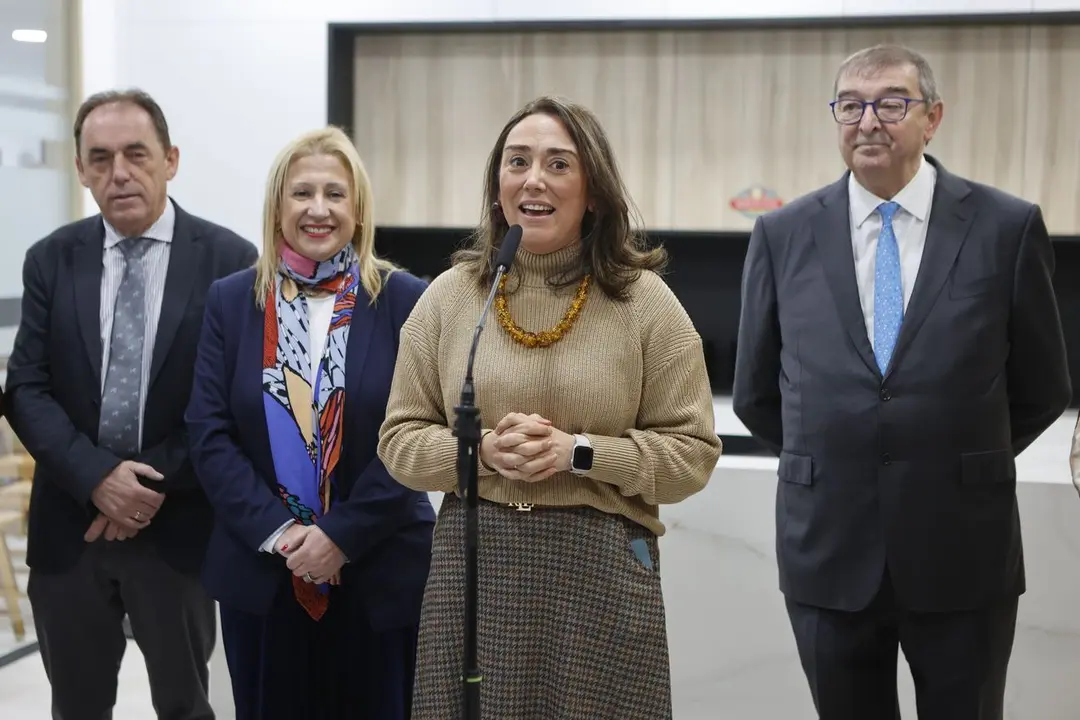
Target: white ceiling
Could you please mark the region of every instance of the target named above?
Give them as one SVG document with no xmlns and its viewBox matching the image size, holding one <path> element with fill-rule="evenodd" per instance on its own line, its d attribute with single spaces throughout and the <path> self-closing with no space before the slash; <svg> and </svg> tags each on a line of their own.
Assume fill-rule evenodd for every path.
<svg viewBox="0 0 1080 720">
<path fill-rule="evenodd" d="M 13 77 L 42 82 L 45 77 L 46 53 L 56 53 L 64 40 L 64 13 L 69 4 L 69 0 L 0 0 L 0 76 Z M 44 30 L 49 33 L 49 39 L 44 44 L 23 43 L 12 40 L 11 35 L 14 29 L 27 29 Z"/>
</svg>

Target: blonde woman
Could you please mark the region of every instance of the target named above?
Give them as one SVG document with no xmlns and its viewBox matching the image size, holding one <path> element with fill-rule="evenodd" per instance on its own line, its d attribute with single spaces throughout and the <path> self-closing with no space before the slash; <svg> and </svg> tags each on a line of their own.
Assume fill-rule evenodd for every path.
<svg viewBox="0 0 1080 720">
<path fill-rule="evenodd" d="M 479 601 L 478 654 L 482 670 L 481 703 L 484 717 L 506 720 L 668 720 L 671 716 L 670 673 L 657 537 L 664 532 L 658 506 L 681 501 L 705 487 L 720 453 L 701 341 L 684 309 L 656 272 L 664 262 L 663 250 L 646 248 L 630 228 L 630 202 L 604 130 L 589 109 L 560 98 L 544 97 L 528 104 L 507 122 L 490 155 L 485 180 L 485 215 L 472 247 L 458 254 L 453 268 L 436 278 L 402 330 L 401 350 L 378 451 L 392 474 L 408 488 L 446 492 L 435 533 L 432 568 L 421 621 L 414 720 L 444 720 L 460 716 L 464 600 L 464 506 L 456 494 L 456 440 L 451 431 L 475 321 L 490 290 L 497 246 L 511 224 L 524 228 L 519 252 L 495 303 L 497 323 L 485 333 L 477 356 L 475 379 L 483 431 L 479 470 Z"/>
<path fill-rule="evenodd" d="M 401 720 L 409 717 L 418 619 L 429 563 L 434 512 L 425 494 L 394 483 L 376 454 L 378 433 L 390 388 L 401 328 L 426 284 L 375 256 L 371 186 L 357 152 L 343 132 L 327 129 L 304 134 L 277 156 L 266 189 L 262 254 L 256 268 L 219 280 L 209 292 L 187 420 L 195 469 L 218 517 L 204 572 L 205 584 L 221 606 L 222 632 L 239 720 L 294 718 Z"/>
</svg>

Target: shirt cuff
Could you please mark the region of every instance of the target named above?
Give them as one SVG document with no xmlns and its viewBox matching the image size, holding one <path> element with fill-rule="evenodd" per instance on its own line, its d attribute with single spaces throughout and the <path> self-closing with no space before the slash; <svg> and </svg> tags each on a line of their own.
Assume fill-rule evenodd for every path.
<svg viewBox="0 0 1080 720">
<path fill-rule="evenodd" d="M 290 519 L 268 537 L 264 543 L 259 547 L 259 551 L 274 554 L 276 551 L 276 545 L 278 540 L 281 536 L 295 521 Z"/>
</svg>

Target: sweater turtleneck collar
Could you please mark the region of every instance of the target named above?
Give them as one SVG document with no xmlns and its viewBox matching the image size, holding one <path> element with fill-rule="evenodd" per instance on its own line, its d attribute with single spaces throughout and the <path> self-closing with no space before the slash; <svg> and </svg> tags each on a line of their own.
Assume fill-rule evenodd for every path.
<svg viewBox="0 0 1080 720">
<path fill-rule="evenodd" d="M 510 278 L 516 276 L 523 287 L 545 287 L 549 279 L 557 276 L 571 268 L 578 259 L 581 249 L 580 243 L 576 242 L 553 252 L 540 254 L 531 252 L 523 248 L 519 249 L 510 272 Z"/>
</svg>

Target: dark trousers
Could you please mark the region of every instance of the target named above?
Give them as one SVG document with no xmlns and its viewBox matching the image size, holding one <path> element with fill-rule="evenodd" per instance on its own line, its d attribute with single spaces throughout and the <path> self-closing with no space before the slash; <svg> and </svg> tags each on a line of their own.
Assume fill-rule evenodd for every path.
<svg viewBox="0 0 1080 720">
<path fill-rule="evenodd" d="M 43 662 L 52 690 L 52 720 L 110 720 L 116 700 L 119 668 L 127 645 L 122 620 L 128 615 L 133 636 L 145 659 L 153 705 L 160 720 L 214 720 L 208 698 L 209 662 L 216 640 L 216 614 L 213 602 L 205 593 L 198 578 L 182 575 L 160 559 L 152 543 L 141 535 L 131 540 L 109 542 L 102 539 L 88 545 L 77 565 L 63 574 L 47 574 L 32 568 L 27 586 Z"/>
<path fill-rule="evenodd" d="M 407 720 L 410 716 L 418 626 L 374 633 L 358 600 L 347 584 L 333 588 L 327 611 L 319 622 L 312 620 L 294 598 L 286 570 L 269 616 L 257 616 L 221 605 L 222 636 L 231 678 L 237 720 L 296 720 L 301 717 L 322 720 Z"/>
<path fill-rule="evenodd" d="M 912 672 L 919 720 L 1002 720 L 1006 675 L 1014 638 L 1018 597 L 1007 598 L 981 609 L 961 612 L 917 613 L 897 608 L 891 583 L 886 575 L 879 593 L 870 606 L 860 612 L 839 612 L 786 601 L 802 664 L 820 720 L 889 720 L 900 718 L 897 690 L 898 646 L 903 651 Z"/>
</svg>

